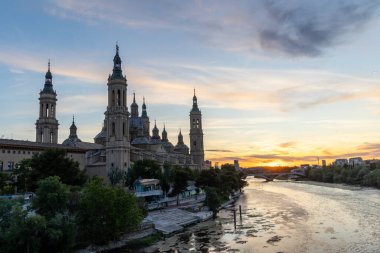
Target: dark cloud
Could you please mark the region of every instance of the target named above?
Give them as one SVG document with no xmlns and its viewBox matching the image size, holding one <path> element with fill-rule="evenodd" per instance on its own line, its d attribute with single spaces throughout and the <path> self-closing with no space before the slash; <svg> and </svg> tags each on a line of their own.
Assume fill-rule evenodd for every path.
<svg viewBox="0 0 380 253">
<path fill-rule="evenodd" d="M 361 28 L 373 18 L 380 4 L 380 0 L 321 0 L 315 1 L 295 0 L 289 1 L 267 0 L 245 1 L 216 0 L 202 1 L 174 1 L 164 0 L 160 1 L 116 0 L 109 3 L 99 0 L 84 0 L 80 1 L 56 0 L 51 8 L 47 8 L 50 14 L 66 18 L 71 17 L 89 20 L 96 23 L 112 22 L 122 26 L 131 27 L 138 29 L 169 29 L 184 32 L 190 35 L 195 42 L 207 43 L 210 47 L 218 47 L 231 51 L 257 52 L 263 50 L 293 56 L 319 56 L 325 49 L 350 39 L 344 36 L 353 33 L 358 34 Z"/>
<path fill-rule="evenodd" d="M 263 26 L 259 33 L 259 38 L 261 46 L 268 49 L 277 51 L 296 56 L 315 56 L 320 55 L 325 48 L 335 45 L 341 41 L 343 35 L 352 32 L 358 32 L 358 29 L 372 18 L 380 3 L 378 0 L 353 1 L 290 1 L 275 1 L 264 1 L 263 6 L 268 14 L 270 26 Z"/>
<path fill-rule="evenodd" d="M 222 149 L 210 149 L 205 151 L 210 152 L 232 152 L 234 151 Z"/>
</svg>

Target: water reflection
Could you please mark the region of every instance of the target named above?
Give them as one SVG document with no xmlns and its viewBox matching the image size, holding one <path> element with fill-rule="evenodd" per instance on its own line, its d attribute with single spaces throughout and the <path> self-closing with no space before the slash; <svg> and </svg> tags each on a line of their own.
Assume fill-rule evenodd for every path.
<svg viewBox="0 0 380 253">
<path fill-rule="evenodd" d="M 315 185 L 286 182 L 273 182 L 265 184 L 261 181 L 250 179 L 244 194 L 237 202 L 235 206 L 220 212 L 217 219 L 198 224 L 188 228 L 185 232 L 172 236 L 145 249 L 140 252 L 166 252 L 170 253 L 199 252 L 320 252 L 379 252 L 380 238 L 379 226 L 380 214 L 380 191 L 373 189 L 358 190 L 357 188 L 347 187 L 334 188 Z M 233 215 L 234 207 L 237 211 L 236 217 L 237 223 L 235 229 Z M 238 212 L 238 205 L 242 205 L 242 220 Z"/>
</svg>

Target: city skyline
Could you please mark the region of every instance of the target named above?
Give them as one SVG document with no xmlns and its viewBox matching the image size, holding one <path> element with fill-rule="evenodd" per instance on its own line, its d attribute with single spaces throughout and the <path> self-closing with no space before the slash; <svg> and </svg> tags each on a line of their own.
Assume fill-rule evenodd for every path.
<svg viewBox="0 0 380 253">
<path fill-rule="evenodd" d="M 329 3 L 325 1 L 311 2 L 293 1 L 286 3 L 264 1 L 232 3 L 228 1 L 196 1 L 176 3 L 167 2 L 113 1 L 107 3 L 100 1 L 61 1 L 12 2 L 2 3 L 0 42 L 1 107 L 3 111 L 0 137 L 35 141 L 35 122 L 38 116 L 38 94 L 43 85 L 48 59 L 50 59 L 54 88 L 58 93 L 57 114 L 60 144 L 68 135 L 74 113 L 79 137 L 84 141 L 92 141 L 102 126 L 106 104 L 107 77 L 111 73 L 115 42 L 119 43 L 123 69 L 128 81 L 128 106 L 132 101 L 133 90 L 141 111 L 142 97 L 146 98 L 148 114 L 152 123 L 155 118 L 161 135 L 164 122 L 170 141 L 176 143 L 179 128 L 188 133 L 188 119 L 194 87 L 203 116 L 206 158 L 216 162 L 231 162 L 238 158 L 242 167 L 261 165 L 269 166 L 317 163 L 317 156 L 330 162 L 336 158 L 360 156 L 368 159 L 380 156 L 380 87 L 379 40 L 380 32 L 377 28 L 380 24 L 378 1 L 363 1 L 359 4 L 351 1 Z"/>
</svg>

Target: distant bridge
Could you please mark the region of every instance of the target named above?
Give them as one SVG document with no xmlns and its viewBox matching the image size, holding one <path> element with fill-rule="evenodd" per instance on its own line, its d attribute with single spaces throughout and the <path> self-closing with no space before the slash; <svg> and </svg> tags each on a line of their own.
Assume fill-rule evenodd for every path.
<svg viewBox="0 0 380 253">
<path fill-rule="evenodd" d="M 278 173 L 274 172 L 261 172 L 249 174 L 250 176 L 254 176 L 256 178 L 262 178 L 266 180 L 267 181 L 272 181 L 275 179 L 295 179 L 304 178 L 306 177 L 304 173 L 296 171 L 297 172 L 282 172 Z"/>
</svg>

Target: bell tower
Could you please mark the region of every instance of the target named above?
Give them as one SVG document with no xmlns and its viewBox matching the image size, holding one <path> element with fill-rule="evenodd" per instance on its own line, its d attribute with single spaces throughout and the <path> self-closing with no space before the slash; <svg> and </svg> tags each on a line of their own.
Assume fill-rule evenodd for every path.
<svg viewBox="0 0 380 253">
<path fill-rule="evenodd" d="M 56 108 L 57 94 L 53 89 L 52 78 L 52 74 L 50 71 L 50 59 L 48 65 L 48 70 L 45 76 L 45 82 L 43 90 L 40 91 L 40 95 L 39 99 L 40 103 L 39 117 L 36 123 L 36 142 L 43 143 L 51 143 L 56 144 L 58 141 L 58 121 L 56 118 Z"/>
<path fill-rule="evenodd" d="M 112 75 L 109 76 L 107 85 L 108 87 L 108 102 L 107 111 L 105 112 L 106 136 L 106 169 L 109 170 L 114 167 L 127 171 L 130 166 L 130 149 L 129 128 L 128 119 L 129 115 L 126 98 L 127 90 L 127 82 L 126 77 L 122 75 L 121 62 L 119 55 L 119 48 L 116 44 L 116 53 L 113 60 L 114 64 Z"/>
<path fill-rule="evenodd" d="M 198 107 L 196 93 L 195 95 L 195 90 L 194 88 L 193 105 L 192 109 L 190 112 L 190 154 L 192 157 L 194 163 L 197 164 L 199 169 L 202 169 L 204 164 L 204 152 L 203 139 L 202 120 L 202 116 L 201 112 Z"/>
</svg>

